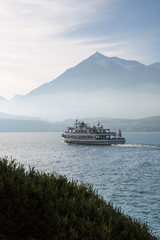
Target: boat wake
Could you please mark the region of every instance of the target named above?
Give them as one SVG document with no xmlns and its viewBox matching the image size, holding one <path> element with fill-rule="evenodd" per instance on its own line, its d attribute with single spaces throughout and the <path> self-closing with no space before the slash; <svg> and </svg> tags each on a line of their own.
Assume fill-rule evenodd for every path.
<svg viewBox="0 0 160 240">
<path fill-rule="evenodd" d="M 154 145 L 140 144 L 122 144 L 124 145 L 119 144 L 117 145 L 115 145 L 113 146 L 120 147 L 135 148 L 143 148 L 156 149 L 160 149 L 160 146 L 158 145 Z"/>
</svg>

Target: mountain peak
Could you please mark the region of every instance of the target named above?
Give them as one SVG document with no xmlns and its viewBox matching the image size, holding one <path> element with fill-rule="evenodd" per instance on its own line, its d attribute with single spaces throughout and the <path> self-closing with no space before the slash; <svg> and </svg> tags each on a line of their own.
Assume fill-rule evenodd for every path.
<svg viewBox="0 0 160 240">
<path fill-rule="evenodd" d="M 97 64 L 105 67 L 106 66 L 110 64 L 116 65 L 124 68 L 130 70 L 141 65 L 141 66 L 145 66 L 145 65 L 137 61 L 133 60 L 127 60 L 116 57 L 108 57 L 98 52 L 95 52 L 94 54 L 89 57 L 89 59 L 93 61 Z"/>
<path fill-rule="evenodd" d="M 87 59 L 97 64 L 102 66 L 106 66 L 108 63 L 108 57 L 98 52 L 96 52 Z"/>
<path fill-rule="evenodd" d="M 106 57 L 106 56 L 102 54 L 97 51 L 98 52 L 96 52 L 91 56 L 95 56 L 95 57 L 99 56 L 103 57 L 101 56 L 105 57 Z"/>
<path fill-rule="evenodd" d="M 89 57 L 89 58 L 96 59 L 108 58 L 108 57 L 98 52 L 95 52 L 94 54 Z"/>
</svg>

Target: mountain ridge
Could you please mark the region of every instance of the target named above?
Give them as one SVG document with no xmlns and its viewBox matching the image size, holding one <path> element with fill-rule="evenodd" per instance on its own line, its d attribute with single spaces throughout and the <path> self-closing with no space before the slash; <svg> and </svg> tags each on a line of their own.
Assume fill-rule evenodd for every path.
<svg viewBox="0 0 160 240">
<path fill-rule="evenodd" d="M 55 79 L 47 83 L 42 84 L 42 85 L 28 93 L 24 98 L 29 96 L 51 94 L 58 91 L 62 92 L 65 91 L 78 91 L 83 89 L 83 91 L 91 91 L 103 88 L 112 88 L 121 87 L 130 88 L 130 86 L 134 87 L 136 83 L 140 86 L 143 85 L 142 79 L 145 78 L 145 84 L 151 84 L 151 77 L 153 82 L 159 83 L 159 72 L 157 73 L 154 68 L 150 68 L 147 66 L 137 61 L 133 60 L 126 60 L 115 57 L 107 57 L 97 51 L 96 53 L 79 63 L 74 67 L 68 69 L 63 73 Z M 141 78 L 141 82 L 136 80 Z"/>
<path fill-rule="evenodd" d="M 56 92 L 57 88 L 57 85 L 60 85 L 64 78 L 70 79 L 70 73 L 76 69 L 74 68 L 78 68 L 87 63 L 88 61 L 94 65 L 95 64 L 99 65 L 101 67 L 106 67 L 113 68 L 113 65 L 120 69 L 126 69 L 127 71 L 135 69 L 140 72 L 143 71 L 138 69 L 141 68 L 152 71 L 156 73 L 160 74 L 160 62 L 156 62 L 152 64 L 148 65 L 146 65 L 138 61 L 134 60 L 128 60 L 117 57 L 109 57 L 102 54 L 98 52 L 95 52 L 95 53 L 77 64 L 73 67 L 67 69 L 61 74 L 56 78 L 37 87 L 25 95 L 20 95 L 16 94 L 10 101 L 16 101 L 24 99 L 29 97 L 35 95 L 35 96 L 39 94 L 45 95 L 45 91 L 49 93 L 55 92 L 54 91 L 54 87 Z M 3 97 L 0 96 L 0 102 L 7 102 L 8 100 Z M 63 87 L 62 87 L 62 91 L 66 90 L 66 88 L 63 89 Z"/>
<path fill-rule="evenodd" d="M 88 59 L 90 58 L 96 60 L 99 65 L 100 63 L 104 66 L 106 65 L 104 64 L 112 63 L 123 67 L 128 69 L 132 69 L 132 67 L 136 67 L 141 65 L 145 66 L 145 65 L 135 60 L 127 60 L 117 57 L 109 57 L 102 54 L 98 52 L 94 53 L 96 54 L 91 55 Z"/>
<path fill-rule="evenodd" d="M 88 61 L 98 64 L 100 66 L 106 67 L 108 64 L 112 64 L 110 66 L 111 68 L 113 67 L 112 63 L 118 67 L 127 69 L 125 70 L 133 70 L 134 68 L 138 68 L 142 67 L 147 70 L 149 69 L 152 71 L 156 70 L 156 73 L 160 74 L 160 62 L 156 62 L 152 64 L 148 65 L 146 65 L 138 61 L 134 60 L 128 60 L 117 57 L 109 57 L 102 54 L 98 52 L 95 52 L 95 53 L 77 64 L 73 67 L 67 69 L 61 74 L 56 78 L 48 82 L 41 84 L 43 85 L 38 86 L 34 89 L 33 89 L 28 93 L 27 94 L 22 96 L 23 95 L 16 94 L 10 101 L 15 101 L 24 99 L 29 96 L 34 95 L 38 95 L 42 90 L 47 91 L 51 87 L 52 89 L 48 92 L 52 93 L 50 92 L 54 91 L 54 87 L 57 88 L 57 83 L 58 85 L 61 80 L 62 82 L 62 78 L 69 74 L 72 71 L 80 66 L 84 64 Z M 0 102 L 7 102 L 8 100 L 5 98 L 0 96 Z"/>
<path fill-rule="evenodd" d="M 115 57 L 107 57 L 100 53 L 97 52 L 73 67 L 68 69 L 54 80 L 43 84 L 37 88 L 34 89 L 24 96 L 18 97 L 11 101 L 4 103 L 3 108 L 1 103 L 1 111 L 12 113 L 18 115 L 27 115 L 52 120 L 61 120 L 78 116 L 82 118 L 85 116 L 88 117 L 109 116 L 125 118 L 143 117 L 149 115 L 159 115 L 160 111 L 160 105 L 158 104 L 160 101 L 160 70 L 156 69 L 152 66 L 147 66 L 135 60 L 126 60 Z"/>
</svg>

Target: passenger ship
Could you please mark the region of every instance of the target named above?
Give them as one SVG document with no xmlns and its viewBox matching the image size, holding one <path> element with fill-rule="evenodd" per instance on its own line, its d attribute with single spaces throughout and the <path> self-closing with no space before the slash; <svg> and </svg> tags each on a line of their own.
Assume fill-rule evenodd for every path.
<svg viewBox="0 0 160 240">
<path fill-rule="evenodd" d="M 62 134 L 62 138 L 63 142 L 67 143 L 78 144 L 100 145 L 104 145 L 121 144 L 125 144 L 126 140 L 122 136 L 120 128 L 118 134 L 118 136 L 116 132 L 111 132 L 110 129 L 105 129 L 99 122 L 97 126 L 91 126 L 88 124 L 83 122 L 79 122 L 77 119 L 73 127 L 68 127 L 68 129 Z"/>
</svg>

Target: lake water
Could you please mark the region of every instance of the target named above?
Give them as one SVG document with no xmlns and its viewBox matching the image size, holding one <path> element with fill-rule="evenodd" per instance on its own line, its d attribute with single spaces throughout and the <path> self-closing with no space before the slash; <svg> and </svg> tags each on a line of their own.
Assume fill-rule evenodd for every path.
<svg viewBox="0 0 160 240">
<path fill-rule="evenodd" d="M 125 145 L 119 146 L 96 146 L 74 145 L 69 145 L 61 143 L 61 133 L 0 133 L 0 156 L 2 157 L 6 156 L 11 157 L 24 165 L 27 170 L 29 165 L 41 171 L 50 172 L 56 172 L 60 174 L 65 175 L 70 179 L 91 183 L 101 196 L 107 201 L 112 201 L 114 206 L 121 207 L 121 210 L 126 214 L 138 219 L 143 222 L 147 222 L 149 229 L 157 233 L 160 237 L 160 133 L 124 133 L 123 135 L 127 141 Z"/>
</svg>

